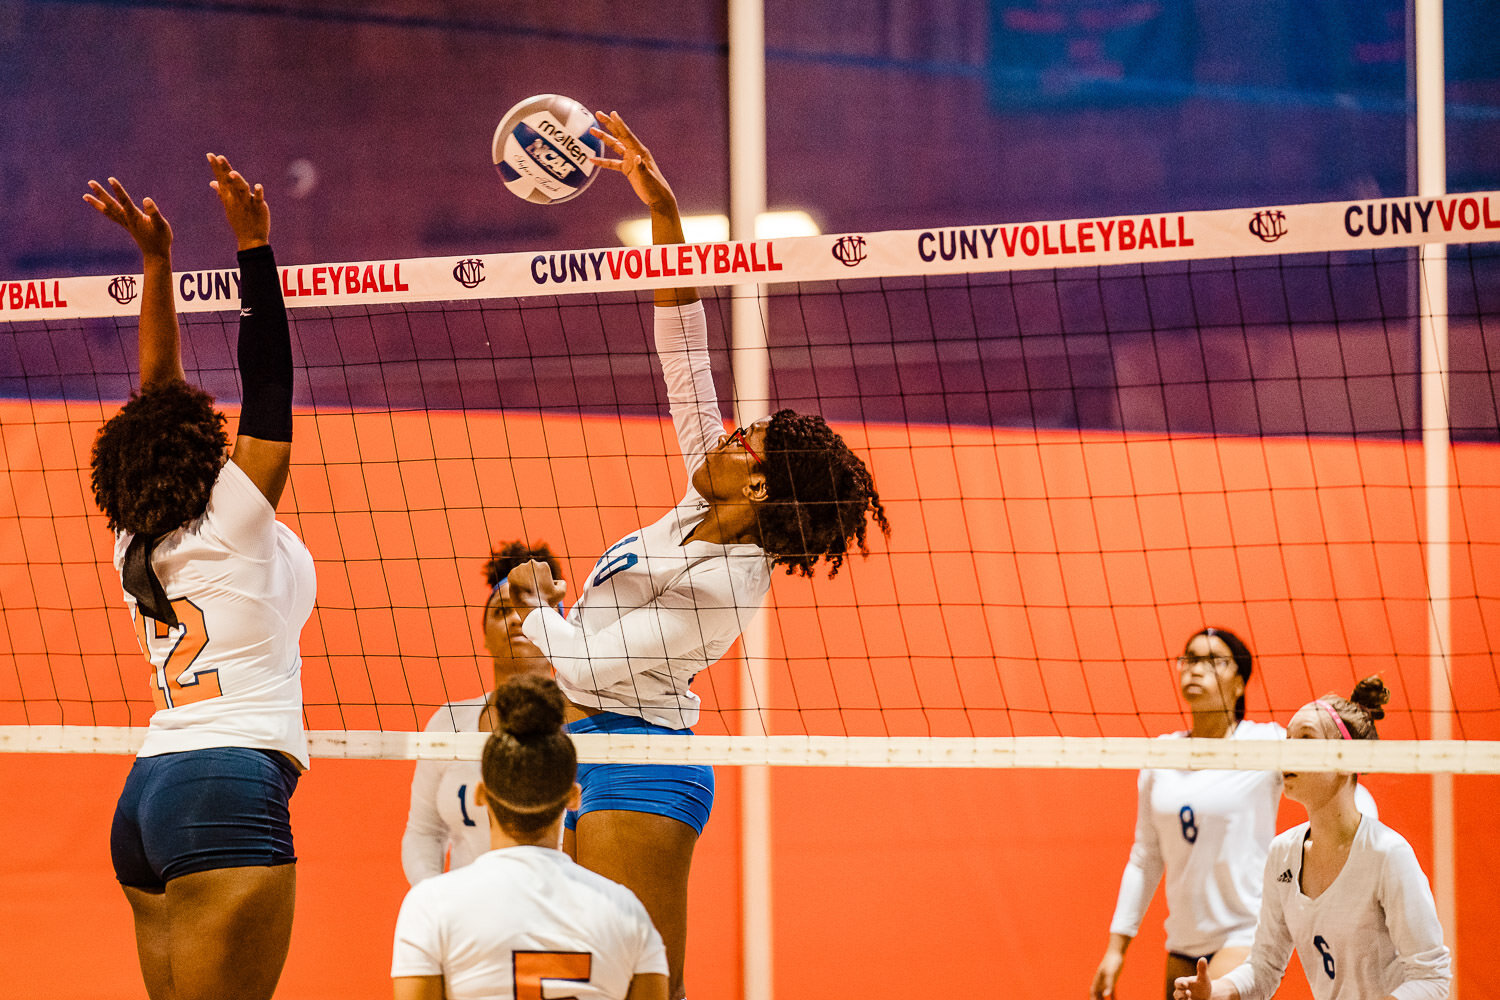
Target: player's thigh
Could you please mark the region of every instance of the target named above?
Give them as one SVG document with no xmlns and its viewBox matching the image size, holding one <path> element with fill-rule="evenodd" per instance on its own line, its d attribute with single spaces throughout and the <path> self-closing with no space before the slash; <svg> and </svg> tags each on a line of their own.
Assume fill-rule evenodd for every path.
<svg viewBox="0 0 1500 1000">
<path fill-rule="evenodd" d="M 295 904 L 296 864 L 267 867 L 224 868 L 184 875 L 169 882 L 165 893 L 173 930 L 172 976 L 176 1000 L 268 1000 L 274 991 L 288 952 Z"/>
<path fill-rule="evenodd" d="M 164 891 L 121 885 L 123 892 L 132 909 L 138 954 L 144 984 L 150 1000 L 172 1000 L 170 955 L 172 939 L 170 915 Z"/>
<path fill-rule="evenodd" d="M 664 815 L 620 810 L 601 810 L 580 815 L 575 833 L 578 864 L 631 888 L 644 904 L 664 938 L 680 929 L 685 934 L 688 877 L 698 833 L 692 826 Z"/>
<path fill-rule="evenodd" d="M 1173 1000 L 1175 980 L 1182 977 L 1192 977 L 1196 975 L 1196 959 L 1191 957 L 1168 952 L 1166 961 L 1164 991 L 1166 1000 Z"/>
</svg>

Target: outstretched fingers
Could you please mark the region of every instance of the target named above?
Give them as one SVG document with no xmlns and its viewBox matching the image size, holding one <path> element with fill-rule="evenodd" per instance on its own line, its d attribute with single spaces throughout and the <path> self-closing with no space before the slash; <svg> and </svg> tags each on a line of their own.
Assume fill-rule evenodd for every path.
<svg viewBox="0 0 1500 1000">
<path fill-rule="evenodd" d="M 110 177 L 108 190 L 97 181 L 89 180 L 90 193 L 83 195 L 83 200 L 102 215 L 124 228 L 133 238 L 145 255 L 166 255 L 169 251 L 172 239 L 171 228 L 152 198 L 144 198 L 138 207 L 122 184 L 115 177 Z"/>
<path fill-rule="evenodd" d="M 209 185 L 219 197 L 229 223 L 237 238 L 240 249 L 265 244 L 269 237 L 269 212 L 266 204 L 263 186 L 259 184 L 251 185 L 221 154 L 207 153 L 206 158 L 214 177 Z"/>
<path fill-rule="evenodd" d="M 590 132 L 603 140 L 608 148 L 617 154 L 618 158 L 590 157 L 591 163 L 626 174 L 646 162 L 650 155 L 648 151 L 617 112 L 596 112 L 595 116 L 601 127 L 591 127 Z"/>
</svg>

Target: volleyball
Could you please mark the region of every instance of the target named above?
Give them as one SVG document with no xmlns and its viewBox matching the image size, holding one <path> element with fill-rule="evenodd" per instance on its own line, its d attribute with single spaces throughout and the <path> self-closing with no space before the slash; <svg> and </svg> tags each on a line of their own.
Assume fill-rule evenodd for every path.
<svg viewBox="0 0 1500 1000">
<path fill-rule="evenodd" d="M 506 188 L 522 199 L 539 204 L 553 204 L 571 199 L 583 192 L 595 178 L 597 171 L 587 157 L 602 155 L 603 143 L 588 130 L 597 126 L 597 120 L 582 104 L 570 98 L 554 94 L 544 94 L 525 99 L 513 106 L 502 118 L 494 134 L 492 145 L 492 160 Z"/>
</svg>

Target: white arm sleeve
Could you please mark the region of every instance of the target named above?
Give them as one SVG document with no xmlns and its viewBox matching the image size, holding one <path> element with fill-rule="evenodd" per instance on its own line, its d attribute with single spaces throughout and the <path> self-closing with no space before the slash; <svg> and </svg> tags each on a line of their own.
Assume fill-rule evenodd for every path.
<svg viewBox="0 0 1500 1000">
<path fill-rule="evenodd" d="M 395 928 L 392 961 L 392 977 L 443 975 L 443 948 L 440 928 L 421 898 L 414 898 L 414 890 L 410 890 L 405 898 L 399 912 Z"/>
<path fill-rule="evenodd" d="M 1122 877 L 1115 910 L 1110 926 L 1110 933 L 1133 938 L 1138 934 L 1141 922 L 1163 874 L 1164 866 L 1156 830 L 1152 822 L 1150 801 L 1152 784 L 1152 771 L 1143 768 L 1138 777 L 1138 803 L 1134 842 Z"/>
<path fill-rule="evenodd" d="M 1282 982 L 1293 948 L 1293 941 L 1286 925 L 1282 897 L 1276 878 L 1279 860 L 1277 852 L 1272 851 L 1267 861 L 1263 879 L 1261 907 L 1250 956 L 1246 961 L 1223 977 L 1238 989 L 1240 1000 L 1269 1000 Z"/>
<path fill-rule="evenodd" d="M 411 787 L 408 817 L 401 844 L 401 857 L 404 873 L 410 885 L 415 885 L 422 880 L 441 873 L 448 846 L 448 834 L 437 809 L 436 795 L 444 764 L 438 761 L 419 760 L 416 764 Z M 444 706 L 430 719 L 423 731 L 432 732 L 440 714 L 451 710 Z"/>
<path fill-rule="evenodd" d="M 704 460 L 704 455 L 723 433 L 723 419 L 719 411 L 708 349 L 706 315 L 701 301 L 686 306 L 656 307 L 654 322 L 655 344 L 668 392 L 670 410 L 683 459 L 690 475 Z"/>
<path fill-rule="evenodd" d="M 758 606 L 736 607 L 731 582 L 727 574 L 703 574 L 702 578 L 663 592 L 654 602 L 630 612 L 604 629 L 588 634 L 549 606 L 533 610 L 523 622 L 522 632 L 541 649 L 560 677 L 576 689 L 602 691 L 636 674 L 661 667 L 673 660 L 696 658 L 707 668 L 723 650 L 705 649 L 716 639 L 727 645 L 742 632 L 745 625 L 759 610 Z"/>
<path fill-rule="evenodd" d="M 1404 842 L 1385 855 L 1379 885 L 1380 901 L 1405 980 L 1390 994 L 1398 1000 L 1444 1000 L 1450 995 L 1452 975 L 1449 950 L 1445 945 L 1430 886 L 1410 846 Z"/>
</svg>

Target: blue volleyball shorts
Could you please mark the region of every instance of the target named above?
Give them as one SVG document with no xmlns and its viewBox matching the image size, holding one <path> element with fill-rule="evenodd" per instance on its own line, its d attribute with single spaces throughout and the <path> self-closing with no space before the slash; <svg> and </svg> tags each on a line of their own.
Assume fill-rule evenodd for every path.
<svg viewBox="0 0 1500 1000">
<path fill-rule="evenodd" d="M 715 788 L 713 768 L 706 765 L 649 764 L 583 764 L 578 767 L 578 781 L 582 788 L 580 809 L 566 813 L 565 826 L 575 830 L 579 815 L 594 811 L 619 810 L 661 815 L 684 822 L 701 834 L 712 810 Z M 644 722 L 641 718 L 605 712 L 568 723 L 567 730 L 573 733 L 657 734 L 691 736 L 691 730 L 677 730 Z"/>
<path fill-rule="evenodd" d="M 122 885 L 159 892 L 173 878 L 202 871 L 241 867 L 285 865 L 295 861 L 288 805 L 300 775 L 287 757 L 274 751 L 230 747 L 188 751 L 135 759 L 114 813 L 111 834 L 111 853 L 117 879 Z"/>
</svg>

